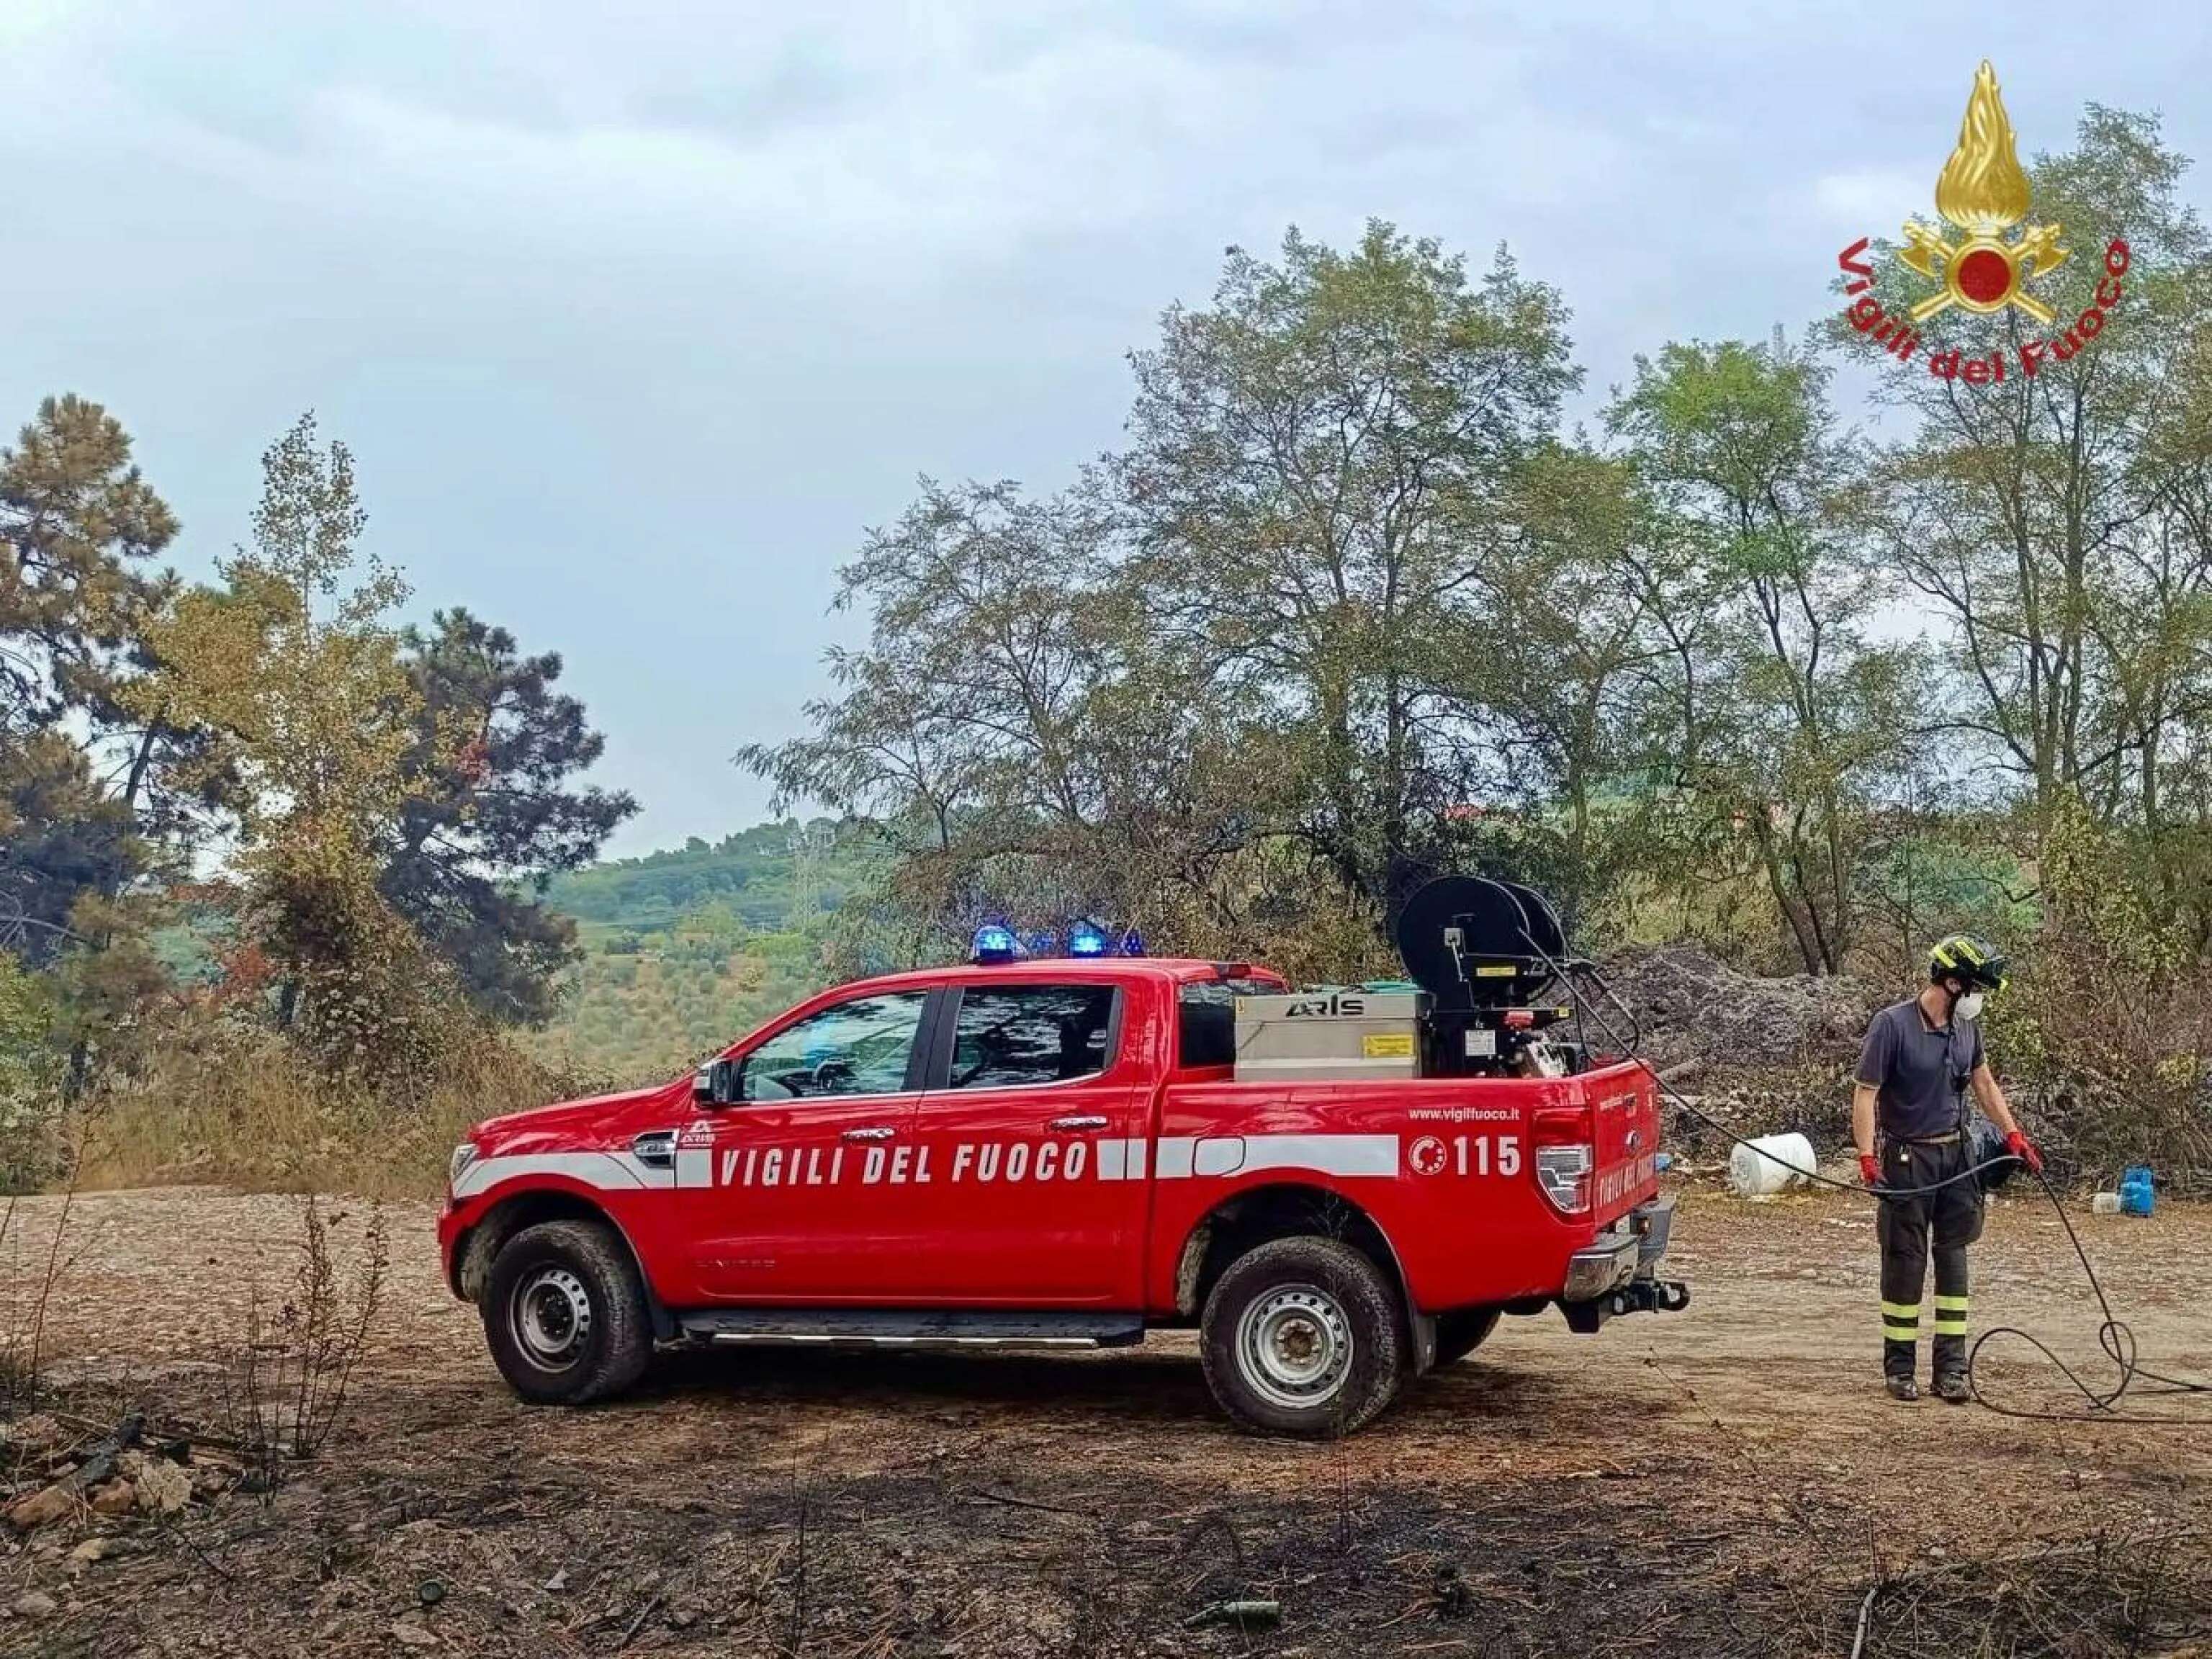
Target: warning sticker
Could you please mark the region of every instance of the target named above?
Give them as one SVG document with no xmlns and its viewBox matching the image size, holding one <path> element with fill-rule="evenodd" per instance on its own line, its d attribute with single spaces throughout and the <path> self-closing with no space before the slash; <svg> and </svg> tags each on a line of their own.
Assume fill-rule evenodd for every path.
<svg viewBox="0 0 2212 1659">
<path fill-rule="evenodd" d="M 1414 1036 L 1409 1032 L 1366 1034 L 1362 1038 L 1364 1056 L 1371 1059 L 1395 1058 L 1410 1059 L 1414 1055 Z"/>
</svg>

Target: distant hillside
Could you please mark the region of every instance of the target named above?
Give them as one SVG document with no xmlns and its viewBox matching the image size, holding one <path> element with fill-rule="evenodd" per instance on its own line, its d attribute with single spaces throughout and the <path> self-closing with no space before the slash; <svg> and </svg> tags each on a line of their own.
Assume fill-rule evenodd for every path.
<svg viewBox="0 0 2212 1659">
<path fill-rule="evenodd" d="M 695 836 L 683 848 L 604 863 L 556 878 L 546 895 L 548 905 L 576 919 L 585 953 L 560 1016 L 546 1033 L 549 1046 L 582 1071 L 625 1084 L 662 1079 L 824 983 L 823 943 L 834 911 L 864 877 L 870 853 L 860 836 L 819 820 L 762 824 L 710 843 Z"/>
<path fill-rule="evenodd" d="M 750 927 L 778 929 L 796 926 L 836 908 L 864 866 L 866 855 L 854 836 L 827 821 L 768 823 L 727 836 L 716 844 L 692 836 L 684 848 L 596 865 L 554 878 L 546 902 L 590 928 L 661 930 L 715 900 Z"/>
</svg>

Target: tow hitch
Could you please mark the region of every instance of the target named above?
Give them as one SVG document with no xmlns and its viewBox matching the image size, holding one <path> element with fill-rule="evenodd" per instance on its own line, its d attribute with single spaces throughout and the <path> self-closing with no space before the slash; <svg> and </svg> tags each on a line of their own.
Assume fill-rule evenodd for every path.
<svg viewBox="0 0 2212 1659">
<path fill-rule="evenodd" d="M 1560 1306 L 1571 1329 L 1580 1334 L 1595 1333 L 1607 1318 L 1634 1312 L 1673 1312 L 1683 1310 L 1690 1301 L 1690 1289 L 1686 1282 L 1638 1277 L 1600 1297 L 1581 1302 L 1561 1302 Z"/>
</svg>

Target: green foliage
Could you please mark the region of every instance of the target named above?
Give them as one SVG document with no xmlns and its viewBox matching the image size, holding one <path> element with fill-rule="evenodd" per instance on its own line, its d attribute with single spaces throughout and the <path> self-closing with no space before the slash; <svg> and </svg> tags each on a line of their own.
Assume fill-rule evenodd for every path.
<svg viewBox="0 0 2212 1659">
<path fill-rule="evenodd" d="M 645 933 L 630 955 L 588 952 L 572 975 L 556 1017 L 534 1044 L 549 1059 L 630 1085 L 661 1081 L 841 976 L 830 964 L 823 922 L 809 932 L 753 932 L 726 915 L 696 913 L 668 930 Z"/>
<path fill-rule="evenodd" d="M 1826 400 L 1827 372 L 1778 339 L 1767 345 L 1669 345 L 1656 362 L 1639 362 L 1634 386 L 1608 410 L 1608 423 L 1662 507 L 1698 573 L 1696 612 L 1674 625 L 1693 672 L 1685 672 L 1680 774 L 1709 812 L 1722 813 L 1746 863 L 1761 873 L 1806 971 L 1838 972 L 1857 943 L 1856 893 L 1876 803 L 1902 763 L 1923 699 L 1913 649 L 1871 643 L 1865 627 L 1874 598 L 1874 574 L 1855 556 L 1843 500 L 1854 466 L 1850 437 L 1838 430 Z"/>
<path fill-rule="evenodd" d="M 176 521 L 130 462 L 130 441 L 120 424 L 97 404 L 72 396 L 46 399 L 13 449 L 0 451 L 0 731 L 15 732 L 46 726 L 71 709 L 85 709 L 107 696 L 122 668 L 137 619 L 161 591 L 135 568 L 173 538 Z"/>
<path fill-rule="evenodd" d="M 1462 684 L 1465 662 L 1496 634 L 1492 618 L 1466 603 L 1467 576 L 1515 535 L 1509 507 L 1518 470 L 1551 439 L 1561 397 L 1576 385 L 1558 292 L 1522 276 L 1503 249 L 1479 282 L 1437 244 L 1372 222 L 1356 248 L 1341 253 L 1291 231 L 1275 264 L 1232 248 L 1209 309 L 1169 311 L 1158 347 L 1133 356 L 1137 387 L 1127 447 L 1111 465 L 1119 515 L 1132 544 L 1115 607 L 1137 607 L 1153 639 L 1135 663 L 1170 662 L 1235 711 L 1232 727 L 1256 727 L 1265 773 L 1231 769 L 1231 787 L 1253 790 L 1262 826 L 1299 841 L 1365 907 L 1386 910 L 1426 868 L 1454 855 L 1449 810 L 1495 785 L 1498 757 Z"/>
<path fill-rule="evenodd" d="M 52 1039 L 55 1018 L 51 987 L 23 969 L 10 956 L 0 951 L 0 1192 L 15 1193 L 36 1184 L 49 1175 L 54 1154 L 54 1120 L 59 1106 L 60 1065 Z"/>
<path fill-rule="evenodd" d="M 345 446 L 319 447 L 313 416 L 304 416 L 264 455 L 264 495 L 253 518 L 255 544 L 222 564 L 223 587 L 184 592 L 149 630 L 161 665 L 139 695 L 175 719 L 217 734 L 207 760 L 238 778 L 236 867 L 243 881 L 242 917 L 278 976 L 279 1018 L 332 1063 L 400 1077 L 423 1066 L 438 1042 L 448 970 L 379 891 L 383 836 L 407 804 L 429 791 L 438 769 L 423 760 L 422 697 L 386 615 L 408 592 L 399 575 L 371 556 L 355 582 L 356 544 L 366 522 Z"/>
<path fill-rule="evenodd" d="M 157 851 L 146 830 L 176 832 L 173 816 L 149 820 L 160 731 L 149 727 L 125 755 L 118 788 L 98 763 L 112 740 L 129 736 L 123 705 L 143 678 L 146 619 L 173 591 L 173 579 L 142 568 L 175 534 L 173 518 L 130 462 L 131 444 L 120 424 L 97 404 L 70 397 L 46 399 L 13 448 L 0 451 L 0 946 L 35 964 L 53 961 L 71 941 L 70 913 L 85 896 L 114 896 L 155 863 Z"/>
<path fill-rule="evenodd" d="M 836 908 L 864 876 L 875 855 L 874 837 L 864 830 L 817 819 L 805 823 L 784 819 L 733 833 L 712 846 L 695 836 L 686 848 L 597 864 L 554 875 L 544 888 L 546 905 L 583 923 L 587 938 L 606 939 L 610 930 L 634 930 L 633 952 L 646 932 L 662 930 L 712 901 L 722 901 L 747 927 L 767 931 L 803 927 Z"/>
<path fill-rule="evenodd" d="M 1455 860 L 1468 836 L 1458 808 L 1502 781 L 1510 746 L 1486 717 L 1468 665 L 1498 628 L 1466 590 L 1468 557 L 1512 543 L 1511 484 L 1547 441 L 1560 395 L 1572 384 L 1558 295 L 1499 258 L 1479 282 L 1437 246 L 1377 224 L 1346 254 L 1289 234 L 1275 263 L 1233 250 L 1210 309 L 1169 313 L 1157 350 L 1138 354 L 1130 447 L 1073 493 L 1038 503 L 1006 483 L 924 488 L 920 500 L 842 571 L 841 604 L 868 610 L 868 645 L 831 655 L 835 694 L 809 706 L 810 734 L 738 755 L 787 800 L 812 799 L 873 821 L 896 861 L 864 901 L 866 939 L 840 945 L 841 961 L 944 954 L 993 914 L 1107 915 L 1192 952 L 1261 952 L 1348 974 L 1372 955 L 1378 922 L 1425 869 Z"/>
<path fill-rule="evenodd" d="M 553 690 L 562 668 L 557 653 L 523 659 L 510 633 L 460 611 L 436 613 L 430 630 L 406 630 L 404 659 L 418 700 L 416 738 L 404 763 L 410 786 L 384 833 L 379 891 L 440 957 L 454 966 L 473 1006 L 501 1024 L 542 1024 L 551 1012 L 556 976 L 576 958 L 573 926 L 538 900 L 553 874 L 587 865 L 612 829 L 637 809 L 629 795 L 574 787 L 572 778 L 596 761 L 605 746 L 577 700 Z"/>
<path fill-rule="evenodd" d="M 817 821 L 764 823 L 710 844 L 695 836 L 685 848 L 563 872 L 548 883 L 546 905 L 576 920 L 584 957 L 564 979 L 558 1008 L 538 1047 L 563 1063 L 635 1084 L 660 1080 L 823 986 L 851 974 L 892 966 L 864 921 L 866 894 L 883 863 L 879 838 L 865 826 Z"/>
</svg>

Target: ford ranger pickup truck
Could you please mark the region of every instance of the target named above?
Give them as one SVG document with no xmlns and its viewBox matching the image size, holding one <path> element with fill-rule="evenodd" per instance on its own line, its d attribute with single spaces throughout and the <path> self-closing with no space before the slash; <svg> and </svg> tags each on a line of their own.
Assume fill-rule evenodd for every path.
<svg viewBox="0 0 2212 1659">
<path fill-rule="evenodd" d="M 1687 1291 L 1658 1278 L 1673 1203 L 1656 1193 L 1656 1084 L 1640 1063 L 1599 1065 L 1559 1076 L 1237 1081 L 1235 1000 L 1288 988 L 1267 970 L 1193 959 L 1023 960 L 890 975 L 824 991 L 669 1084 L 485 1121 L 455 1150 L 438 1233 L 450 1289 L 478 1308 L 494 1361 L 528 1401 L 581 1404 L 620 1394 L 663 1346 L 818 1343 L 1094 1347 L 1139 1343 L 1150 1331 L 1195 1328 L 1209 1388 L 1239 1424 L 1291 1435 L 1341 1435 L 1375 1418 L 1410 1377 L 1467 1356 L 1505 1315 L 1562 1309 L 1571 1328 L 1589 1333 L 1615 1314 L 1680 1307 Z"/>
</svg>

